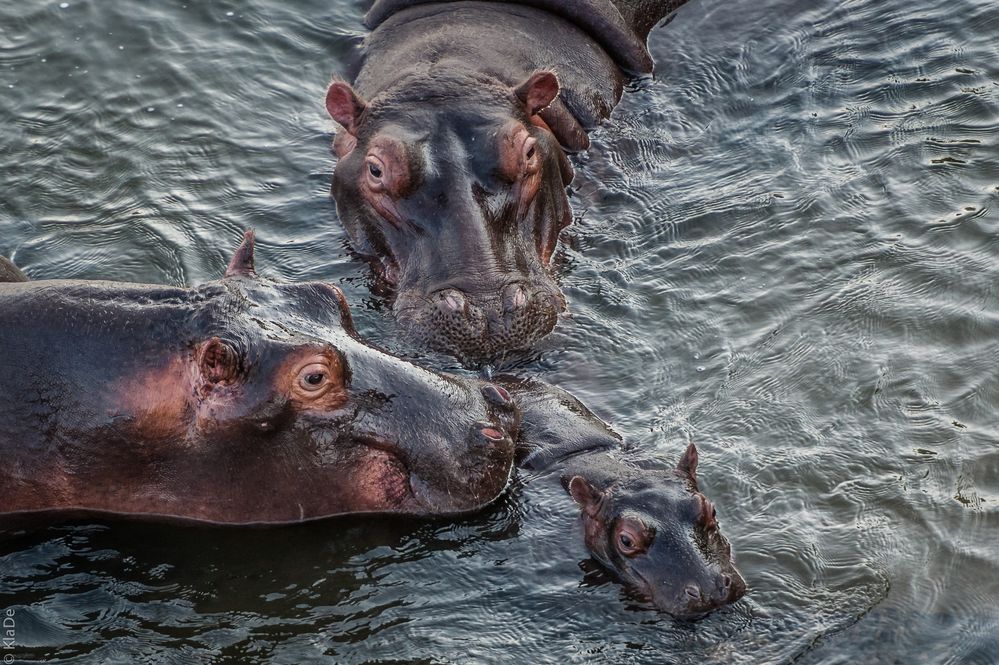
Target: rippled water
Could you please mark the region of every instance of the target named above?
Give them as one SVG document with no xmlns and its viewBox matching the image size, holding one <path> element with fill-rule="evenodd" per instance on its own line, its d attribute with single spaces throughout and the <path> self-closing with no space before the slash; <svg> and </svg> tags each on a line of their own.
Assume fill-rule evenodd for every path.
<svg viewBox="0 0 999 665">
<path fill-rule="evenodd" d="M 572 198 L 578 216 L 558 264 L 571 312 L 521 370 L 570 389 L 626 435 L 634 448 L 674 458 L 688 440 L 701 446 L 703 481 L 752 589 L 746 599 L 695 624 L 682 624 L 644 609 L 586 563 L 575 510 L 555 482 L 522 477 L 504 500 L 482 515 L 456 522 L 349 520 L 270 530 L 192 528 L 121 522 L 86 522 L 0 534 L 0 608 L 16 613 L 16 658 L 54 662 L 400 662 L 999 663 L 999 217 L 999 7 L 991 0 L 817 0 L 693 0 L 651 43 L 658 75 L 635 85 L 577 165 Z M 366 270 L 350 258 L 327 193 L 333 163 L 322 97 L 331 72 L 345 72 L 360 36 L 361 5 L 347 0 L 208 2 L 0 2 L 0 248 L 35 278 L 103 278 L 181 284 L 216 278 L 244 226 L 258 229 L 260 270 L 288 280 L 331 279 L 344 285 L 365 335 L 406 356 L 422 355 L 399 341 L 383 301 L 369 292 Z M 422 356 L 437 368 L 453 368 L 448 358 Z"/>
</svg>

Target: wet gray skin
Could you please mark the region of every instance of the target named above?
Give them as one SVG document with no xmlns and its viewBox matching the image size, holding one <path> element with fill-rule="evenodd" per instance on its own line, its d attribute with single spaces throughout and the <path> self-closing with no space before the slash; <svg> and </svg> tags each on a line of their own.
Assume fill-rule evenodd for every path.
<svg viewBox="0 0 999 665">
<path fill-rule="evenodd" d="M 6 350 L 0 379 L 0 492 L 3 512 L 48 511 L 105 512 L 229 523 L 284 523 L 349 513 L 379 512 L 418 515 L 448 515 L 477 510 L 503 493 L 512 467 L 517 415 L 512 404 L 487 383 L 446 377 L 411 365 L 358 340 L 342 292 L 326 283 L 279 284 L 257 276 L 253 264 L 253 235 L 248 231 L 223 280 L 192 288 L 86 281 L 11 281 L 0 283 L 0 347 Z"/>
<path fill-rule="evenodd" d="M 746 582 L 735 566 L 731 545 L 720 531 L 714 504 L 699 490 L 697 478 L 698 455 L 695 445 L 689 444 L 675 467 L 657 459 L 638 463 L 619 459 L 620 437 L 569 393 L 537 381 L 502 377 L 501 382 L 515 396 L 523 417 L 518 446 L 519 466 L 526 469 L 557 471 L 563 486 L 580 507 L 584 542 L 591 555 L 624 583 L 630 591 L 662 611 L 682 619 L 693 619 L 740 599 L 747 591 Z"/>
<path fill-rule="evenodd" d="M 545 0 L 502 3 L 391 0 L 375 3 L 365 22 L 374 30 L 364 43 L 364 60 L 353 86 L 336 80 L 325 97 L 327 110 L 340 127 L 333 146 L 338 158 L 330 191 L 355 250 L 368 259 L 380 278 L 394 292 L 393 311 L 403 328 L 421 343 L 473 365 L 531 346 L 554 328 L 566 302 L 550 270 L 560 233 L 573 219 L 566 191 L 574 173 L 565 153 L 588 147 L 587 132 L 608 116 L 622 94 L 625 69 L 650 73 L 652 64 L 644 43 L 651 26 L 683 2 L 583 0 L 567 11 L 561 3 Z"/>
</svg>

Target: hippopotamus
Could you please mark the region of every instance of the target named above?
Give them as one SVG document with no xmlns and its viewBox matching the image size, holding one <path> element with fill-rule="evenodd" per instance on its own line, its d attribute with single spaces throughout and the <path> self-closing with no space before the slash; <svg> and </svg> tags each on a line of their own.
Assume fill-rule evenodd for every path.
<svg viewBox="0 0 999 665">
<path fill-rule="evenodd" d="M 626 76 L 648 74 L 654 66 L 645 43 L 650 30 L 686 0 L 376 0 L 364 20 L 370 32 L 353 86 L 342 80 L 331 83 L 324 101 L 329 114 L 340 126 L 332 145 L 337 158 L 330 191 L 355 252 L 368 259 L 380 281 L 394 293 L 392 309 L 401 326 L 421 343 L 475 365 L 529 347 L 552 330 L 566 302 L 550 270 L 560 232 L 573 220 L 566 189 L 574 174 L 567 154 L 589 146 L 588 131 L 608 117 L 621 96 Z"/>
<path fill-rule="evenodd" d="M 554 473 L 580 509 L 583 537 L 586 548 L 602 566 L 622 580 L 626 587 L 662 611 L 682 619 L 694 619 L 740 598 L 747 592 L 746 582 L 735 566 L 732 548 L 720 531 L 715 505 L 698 489 L 698 449 L 691 442 L 674 466 L 658 459 L 639 461 L 621 458 L 621 437 L 573 396 L 553 386 L 531 379 L 499 377 L 503 387 L 515 396 L 522 417 L 518 437 L 518 467 L 529 471 Z"/>
<path fill-rule="evenodd" d="M 741 597 L 747 589 L 718 523 L 714 505 L 698 490 L 696 447 L 689 445 L 677 465 L 621 460 L 621 438 L 568 392 L 535 380 L 500 375 L 492 383 L 439 375 L 391 356 L 358 339 L 343 292 L 328 283 L 279 284 L 255 274 L 254 235 L 248 231 L 221 279 L 192 289 L 100 281 L 32 280 L 0 256 L 0 347 L 6 351 L 0 381 L 0 487 L 2 518 L 103 513 L 226 524 L 278 524 L 352 513 L 393 513 L 424 516 L 451 515 L 479 510 L 503 492 L 514 465 L 534 475 L 555 475 L 580 507 L 584 545 L 601 564 L 659 609 L 682 618 L 696 617 Z"/>
<path fill-rule="evenodd" d="M 192 288 L 100 281 L 54 280 L 29 281 L 7 261 L 0 262 L 0 347 L 0 497 L 0 512 L 14 518 L 41 512 L 61 514 L 107 513 L 231 524 L 296 522 L 346 513 L 389 513 L 428 516 L 460 514 L 480 509 L 503 492 L 513 467 L 517 412 L 506 392 L 486 382 L 442 376 L 391 356 L 358 340 L 343 293 L 335 286 L 320 282 L 282 284 L 257 276 L 254 265 L 254 234 L 248 231 L 221 279 Z"/>
</svg>

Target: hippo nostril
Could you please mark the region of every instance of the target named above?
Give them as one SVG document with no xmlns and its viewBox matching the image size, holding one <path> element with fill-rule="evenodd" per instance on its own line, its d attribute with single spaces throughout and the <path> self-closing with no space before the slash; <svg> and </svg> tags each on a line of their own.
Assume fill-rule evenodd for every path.
<svg viewBox="0 0 999 665">
<path fill-rule="evenodd" d="M 701 593 L 699 587 L 695 585 L 691 584 L 686 586 L 684 590 L 685 594 L 690 597 L 696 600 L 701 600 Z"/>
<path fill-rule="evenodd" d="M 503 290 L 503 298 L 504 310 L 508 312 L 515 311 L 522 309 L 527 305 L 527 294 L 523 286 L 519 284 L 510 284 Z"/>
<path fill-rule="evenodd" d="M 465 311 L 467 302 L 462 293 L 454 289 L 450 289 L 443 292 L 440 302 L 443 309 L 447 312 L 457 314 Z"/>
<path fill-rule="evenodd" d="M 731 577 L 728 575 L 723 575 L 722 578 L 722 585 L 725 590 L 729 589 L 731 585 Z"/>
<path fill-rule="evenodd" d="M 477 423 L 477 426 L 481 435 L 488 440 L 493 441 L 500 441 L 504 439 L 505 435 L 503 431 L 489 423 Z"/>
<path fill-rule="evenodd" d="M 482 387 L 481 392 L 484 398 L 490 403 L 497 406 L 508 406 L 512 400 L 510 393 L 503 387 L 492 384 L 488 384 Z"/>
</svg>

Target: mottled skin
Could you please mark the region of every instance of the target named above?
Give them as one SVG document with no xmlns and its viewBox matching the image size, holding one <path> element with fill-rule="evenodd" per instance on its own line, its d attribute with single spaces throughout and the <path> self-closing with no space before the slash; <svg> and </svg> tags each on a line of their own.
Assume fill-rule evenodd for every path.
<svg viewBox="0 0 999 665">
<path fill-rule="evenodd" d="M 616 575 L 629 587 L 661 610 L 682 618 L 694 618 L 739 599 L 746 591 L 746 583 L 734 565 L 731 547 L 719 530 L 714 506 L 698 489 L 697 473 L 698 457 L 694 444 L 689 445 L 675 467 L 656 460 L 639 463 L 619 459 L 620 437 L 569 393 L 539 382 L 520 379 L 500 379 L 515 396 L 523 418 L 518 446 L 519 466 L 526 469 L 557 471 L 565 488 L 580 507 L 584 541 L 592 556 Z"/>
<path fill-rule="evenodd" d="M 360 342 L 340 290 L 324 283 L 281 284 L 257 277 L 253 268 L 253 235 L 248 232 L 222 280 L 191 288 L 93 281 L 5 281 L 0 288 L 0 509 L 5 514 L 39 511 L 106 512 L 233 524 L 293 522 L 347 513 L 455 514 L 479 509 L 504 491 L 512 467 L 517 414 L 508 398 L 490 384 L 445 377 L 419 368 Z"/>
<path fill-rule="evenodd" d="M 393 311 L 403 326 L 422 342 L 472 364 L 530 346 L 552 329 L 566 303 L 549 270 L 560 232 L 572 219 L 565 188 L 574 173 L 565 153 L 589 147 L 587 132 L 608 116 L 622 94 L 625 70 L 647 74 L 653 65 L 644 43 L 650 28 L 680 4 L 683 0 L 534 0 L 483 2 L 468 0 L 378 0 L 366 19 L 373 31 L 364 44 L 365 57 L 353 86 L 334 81 L 326 96 L 327 111 L 341 125 L 333 145 L 338 158 L 331 189 L 341 219 L 357 252 L 368 258 L 385 283 L 396 290 Z"/>
</svg>

